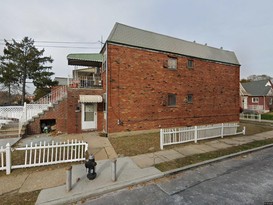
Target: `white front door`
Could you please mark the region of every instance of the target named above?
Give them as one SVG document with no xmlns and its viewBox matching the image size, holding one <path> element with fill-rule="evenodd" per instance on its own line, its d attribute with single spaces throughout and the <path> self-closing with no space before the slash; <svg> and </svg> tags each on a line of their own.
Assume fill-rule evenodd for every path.
<svg viewBox="0 0 273 205">
<path fill-rule="evenodd" d="M 82 106 L 82 128 L 83 130 L 88 129 L 96 129 L 97 127 L 97 104 L 95 103 L 83 103 Z"/>
<path fill-rule="evenodd" d="M 247 109 L 248 108 L 248 104 L 247 99 L 248 101 L 247 97 L 243 97 L 243 109 Z"/>
</svg>

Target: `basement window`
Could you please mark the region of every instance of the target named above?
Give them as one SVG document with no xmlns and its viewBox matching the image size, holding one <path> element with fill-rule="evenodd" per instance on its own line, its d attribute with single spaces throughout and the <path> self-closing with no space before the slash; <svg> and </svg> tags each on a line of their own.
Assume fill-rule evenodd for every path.
<svg viewBox="0 0 273 205">
<path fill-rule="evenodd" d="M 54 129 L 51 128 L 55 125 L 56 125 L 56 119 L 47 119 L 45 120 L 40 120 L 40 123 L 41 133 L 48 133 L 54 130 Z"/>
<path fill-rule="evenodd" d="M 176 106 L 176 95 L 174 94 L 168 94 L 168 106 Z"/>
</svg>

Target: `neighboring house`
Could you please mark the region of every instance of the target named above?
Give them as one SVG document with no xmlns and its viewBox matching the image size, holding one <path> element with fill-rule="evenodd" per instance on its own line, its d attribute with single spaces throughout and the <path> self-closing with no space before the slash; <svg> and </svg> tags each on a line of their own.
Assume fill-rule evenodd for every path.
<svg viewBox="0 0 273 205">
<path fill-rule="evenodd" d="M 58 83 L 58 86 L 64 86 L 69 85 L 72 80 L 72 78 L 59 77 L 55 77 L 54 80 L 55 81 L 59 82 Z"/>
<path fill-rule="evenodd" d="M 235 122 L 239 121 L 239 109 L 240 105 L 239 90 L 239 80 L 240 66 L 234 52 L 219 49 L 139 29 L 116 23 L 113 29 L 99 54 L 68 54 L 68 65 L 74 65 L 73 78 L 70 82 L 65 97 L 61 101 L 42 116 L 29 125 L 29 132 L 34 133 L 38 131 L 42 121 L 52 119 L 56 121 L 57 130 L 69 133 L 76 133 L 93 130 L 97 130 L 108 134 L 123 132 L 185 126 L 199 125 L 216 123 Z"/>
<path fill-rule="evenodd" d="M 253 81 L 245 83 L 241 83 L 243 89 L 241 89 L 241 95 L 241 96 L 244 101 L 243 105 L 244 104 L 243 108 L 246 109 L 255 110 L 262 113 L 272 111 L 273 107 L 272 105 L 273 97 L 273 86 L 271 81 L 269 80 L 261 80 L 259 81 Z M 245 91 L 249 94 L 247 95 L 242 95 L 242 91 L 243 93 Z"/>
<path fill-rule="evenodd" d="M 248 100 L 247 100 L 250 95 L 244 88 L 240 82 L 240 107 L 243 109 L 248 109 Z"/>
</svg>

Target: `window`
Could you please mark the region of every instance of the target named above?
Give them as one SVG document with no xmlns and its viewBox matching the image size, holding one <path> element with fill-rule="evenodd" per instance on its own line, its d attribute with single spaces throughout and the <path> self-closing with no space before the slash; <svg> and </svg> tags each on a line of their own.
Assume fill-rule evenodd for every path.
<svg viewBox="0 0 273 205">
<path fill-rule="evenodd" d="M 174 94 L 168 94 L 168 106 L 176 106 L 176 95 Z"/>
<path fill-rule="evenodd" d="M 259 98 L 257 97 L 253 97 L 252 99 L 252 103 L 259 103 Z"/>
<path fill-rule="evenodd" d="M 187 63 L 187 68 L 192 69 L 194 66 L 194 61 L 192 60 L 188 60 Z"/>
<path fill-rule="evenodd" d="M 193 95 L 192 94 L 188 94 L 187 97 L 186 101 L 187 99 L 187 103 L 193 103 Z"/>
<path fill-rule="evenodd" d="M 176 70 L 177 68 L 177 59 L 175 58 L 169 58 L 168 61 L 168 69 Z"/>
</svg>

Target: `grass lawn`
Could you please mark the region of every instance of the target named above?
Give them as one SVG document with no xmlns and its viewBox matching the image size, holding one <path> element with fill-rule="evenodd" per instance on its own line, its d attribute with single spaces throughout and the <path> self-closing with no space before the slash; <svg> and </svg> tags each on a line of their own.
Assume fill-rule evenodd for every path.
<svg viewBox="0 0 273 205">
<path fill-rule="evenodd" d="M 160 137 L 159 133 L 153 133 L 149 134 L 145 134 L 132 136 L 116 137 L 109 138 L 109 139 L 117 154 L 125 156 L 131 156 L 148 153 L 151 152 L 160 151 Z M 240 131 L 245 125 L 246 129 L 246 136 L 251 135 L 259 133 L 273 130 L 273 126 L 263 125 L 262 123 L 258 123 L 244 122 L 245 123 L 240 123 Z M 191 144 L 194 144 L 192 143 L 185 143 L 187 144 L 173 145 L 169 146 L 165 146 L 164 149 L 170 149 L 174 147 L 179 147 Z M 204 141 L 199 141 L 200 143 L 209 141 L 207 140 L 202 140 Z M 231 137 L 233 136 L 228 136 Z"/>
<path fill-rule="evenodd" d="M 253 142 L 237 146 L 219 150 L 201 154 L 198 154 L 170 161 L 157 164 L 154 166 L 157 168 L 161 171 L 167 171 L 178 168 L 208 160 L 235 153 L 255 148 L 263 146 L 268 144 L 272 144 L 273 143 L 273 139 L 268 139 L 264 140 L 256 141 Z"/>
</svg>

